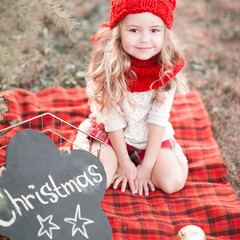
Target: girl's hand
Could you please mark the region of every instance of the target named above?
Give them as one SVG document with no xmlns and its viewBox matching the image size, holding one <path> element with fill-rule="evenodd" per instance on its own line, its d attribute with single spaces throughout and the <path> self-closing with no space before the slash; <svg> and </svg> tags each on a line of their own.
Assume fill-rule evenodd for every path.
<svg viewBox="0 0 240 240">
<path fill-rule="evenodd" d="M 134 181 L 136 177 L 137 173 L 137 169 L 136 167 L 130 159 L 128 160 L 130 161 L 122 162 L 120 163 L 116 174 L 113 181 L 114 182 L 113 187 L 116 190 L 120 182 L 121 184 L 121 191 L 123 191 L 123 193 L 126 189 L 127 183 L 129 183 L 130 189 L 134 195 L 136 193 L 135 188 Z"/>
<path fill-rule="evenodd" d="M 137 166 L 137 176 L 135 180 L 135 184 L 136 192 L 137 193 L 141 196 L 142 196 L 144 191 L 146 197 L 147 196 L 149 195 L 149 186 L 151 190 L 151 191 L 155 191 L 155 187 L 151 180 L 152 168 L 144 165 L 142 164 L 141 164 Z"/>
</svg>

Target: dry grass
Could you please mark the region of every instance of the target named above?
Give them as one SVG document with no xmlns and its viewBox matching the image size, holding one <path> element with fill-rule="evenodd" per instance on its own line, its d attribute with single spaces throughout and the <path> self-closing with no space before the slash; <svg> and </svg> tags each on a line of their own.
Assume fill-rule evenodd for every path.
<svg viewBox="0 0 240 240">
<path fill-rule="evenodd" d="M 238 0 L 197 0 L 193 1 L 189 0 L 178 1 L 175 17 L 175 27 L 182 43 L 184 43 L 184 48 L 187 60 L 186 72 L 189 78 L 191 89 L 197 89 L 200 93 L 211 119 L 213 132 L 220 149 L 223 158 L 229 170 L 229 180 L 240 198 L 240 146 L 239 148 L 240 136 L 239 126 L 240 120 L 240 60 L 239 56 L 240 48 L 240 4 Z"/>
</svg>

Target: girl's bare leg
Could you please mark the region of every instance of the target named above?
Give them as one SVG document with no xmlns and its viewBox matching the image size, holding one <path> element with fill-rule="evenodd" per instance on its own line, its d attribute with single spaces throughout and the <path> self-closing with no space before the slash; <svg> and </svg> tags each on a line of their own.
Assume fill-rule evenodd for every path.
<svg viewBox="0 0 240 240">
<path fill-rule="evenodd" d="M 93 154 L 99 157 L 99 158 L 103 165 L 106 173 L 107 179 L 107 188 L 109 188 L 112 183 L 114 177 L 116 173 L 118 166 L 117 158 L 115 153 L 112 147 L 108 145 L 107 146 L 101 149 L 100 151 L 100 155 L 98 156 L 98 151 L 95 151 Z M 100 145 L 100 143 L 95 140 L 94 140 L 92 145 L 91 148 L 91 152 L 93 152 L 95 150 L 99 149 Z"/>
<path fill-rule="evenodd" d="M 170 148 L 162 148 L 159 152 L 159 154 L 156 162 L 152 172 L 152 181 L 155 186 L 160 189 L 164 192 L 170 194 L 171 194 L 180 190 L 184 187 L 187 178 L 188 172 L 188 164 L 186 159 L 182 157 L 177 157 L 173 150 Z"/>
</svg>

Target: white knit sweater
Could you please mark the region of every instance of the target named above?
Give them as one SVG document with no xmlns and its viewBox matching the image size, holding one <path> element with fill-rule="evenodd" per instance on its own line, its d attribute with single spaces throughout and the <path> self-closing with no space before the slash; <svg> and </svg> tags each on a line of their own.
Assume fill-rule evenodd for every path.
<svg viewBox="0 0 240 240">
<path fill-rule="evenodd" d="M 122 109 L 123 114 L 120 114 L 117 107 L 109 112 L 103 111 L 103 114 L 99 115 L 94 108 L 91 108 L 92 113 L 103 123 L 107 132 L 115 131 L 120 129 L 124 129 L 125 142 L 130 145 L 138 149 L 145 149 L 147 144 L 148 127 L 148 123 L 149 123 L 161 126 L 165 128 L 163 139 L 163 141 L 168 139 L 173 138 L 174 131 L 170 122 L 169 123 L 170 112 L 173 101 L 174 95 L 176 90 L 176 86 L 167 91 L 162 93 L 165 99 L 164 103 L 161 105 L 157 104 L 155 99 L 156 95 L 156 90 L 141 92 L 128 93 L 129 98 L 130 102 L 126 100 L 124 101 Z"/>
</svg>

